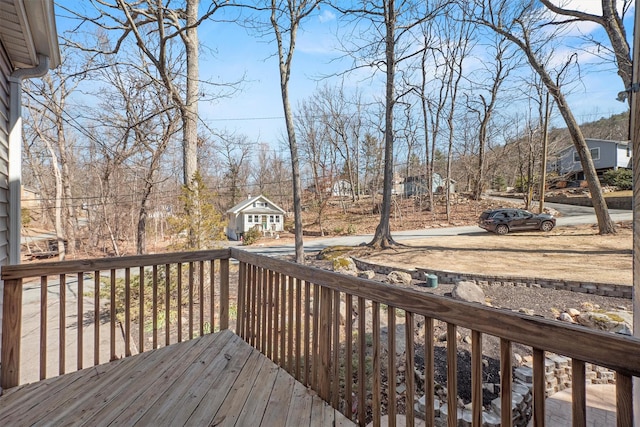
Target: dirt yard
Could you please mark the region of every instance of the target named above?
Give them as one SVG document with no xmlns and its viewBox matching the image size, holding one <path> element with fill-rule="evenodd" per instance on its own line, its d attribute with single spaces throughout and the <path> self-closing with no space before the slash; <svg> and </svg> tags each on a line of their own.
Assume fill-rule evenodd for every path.
<svg viewBox="0 0 640 427">
<path fill-rule="evenodd" d="M 504 236 L 500 236 L 480 230 L 469 235 L 434 237 L 409 241 L 397 248 L 380 251 L 363 248 L 357 249 L 353 255 L 381 264 L 403 267 L 422 267 L 460 272 L 513 276 L 536 277 L 632 285 L 632 223 L 619 223 L 616 235 L 599 236 L 595 226 L 558 227 L 549 233 L 537 232 L 512 233 Z"/>
</svg>

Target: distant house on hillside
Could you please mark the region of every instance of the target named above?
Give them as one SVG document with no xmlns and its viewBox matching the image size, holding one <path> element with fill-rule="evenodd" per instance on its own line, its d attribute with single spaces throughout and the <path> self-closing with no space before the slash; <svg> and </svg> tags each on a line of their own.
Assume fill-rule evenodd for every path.
<svg viewBox="0 0 640 427">
<path fill-rule="evenodd" d="M 231 240 L 240 240 L 244 233 L 253 228 L 260 230 L 263 234 L 280 232 L 284 230 L 284 216 L 286 212 L 281 208 L 262 195 L 251 197 L 237 204 L 226 212 L 228 223 L 226 230 L 227 237 Z"/>
<path fill-rule="evenodd" d="M 338 197 L 346 197 L 352 195 L 352 187 L 349 181 L 343 180 L 336 180 L 331 187 L 331 195 Z"/>
<path fill-rule="evenodd" d="M 407 197 L 418 195 L 426 194 L 427 186 L 427 180 L 425 175 L 417 175 L 404 178 L 404 195 Z M 434 173 L 432 180 L 432 192 L 436 193 L 439 191 L 443 191 L 445 185 L 445 181 L 438 173 Z M 450 184 L 451 192 L 455 192 L 455 181 L 451 180 Z"/>
<path fill-rule="evenodd" d="M 585 139 L 591 154 L 595 168 L 599 176 L 609 170 L 616 170 L 620 168 L 632 169 L 632 159 L 631 146 L 628 141 L 618 141 L 595 139 Z M 572 145 L 559 151 L 554 155 L 550 156 L 547 169 L 548 172 L 556 172 L 561 176 L 566 176 L 571 179 L 580 180 L 586 179 L 585 178 L 581 163 L 576 148 Z"/>
</svg>

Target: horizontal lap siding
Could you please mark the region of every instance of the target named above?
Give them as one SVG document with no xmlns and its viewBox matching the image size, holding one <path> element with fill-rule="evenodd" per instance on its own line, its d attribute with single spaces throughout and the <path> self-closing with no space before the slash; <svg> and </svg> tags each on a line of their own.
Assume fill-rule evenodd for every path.
<svg viewBox="0 0 640 427">
<path fill-rule="evenodd" d="M 8 260 L 8 218 L 7 214 L 8 208 L 8 140 L 9 131 L 8 127 L 9 119 L 9 87 L 8 76 L 11 70 L 8 57 L 1 43 L 0 46 L 0 204 L 2 213 L 0 215 L 0 266 L 6 265 Z M 3 292 L 3 282 L 0 281 L 0 344 L 1 342 L 2 320 Z"/>
</svg>

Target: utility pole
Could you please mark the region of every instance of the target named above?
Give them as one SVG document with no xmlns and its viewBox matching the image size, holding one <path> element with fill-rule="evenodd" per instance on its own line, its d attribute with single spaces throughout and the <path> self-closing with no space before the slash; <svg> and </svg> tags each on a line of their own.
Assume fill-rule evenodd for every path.
<svg viewBox="0 0 640 427">
<path fill-rule="evenodd" d="M 550 110 L 549 101 L 549 93 L 547 90 L 546 94 L 545 105 L 545 114 L 543 126 L 542 143 L 542 154 L 541 175 L 539 195 L 539 213 L 542 213 L 544 208 L 545 191 L 546 183 L 547 154 L 548 136 L 548 126 Z"/>
</svg>

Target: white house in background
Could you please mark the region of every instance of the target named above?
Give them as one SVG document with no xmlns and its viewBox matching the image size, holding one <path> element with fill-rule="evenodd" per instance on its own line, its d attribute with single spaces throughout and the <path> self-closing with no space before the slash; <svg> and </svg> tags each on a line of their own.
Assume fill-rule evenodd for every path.
<svg viewBox="0 0 640 427">
<path fill-rule="evenodd" d="M 254 197 L 250 197 L 234 206 L 226 212 L 228 225 L 226 231 L 227 237 L 231 240 L 240 240 L 243 234 L 253 228 L 257 228 L 264 234 L 280 232 L 284 230 L 284 217 L 286 212 L 281 208 L 262 195 Z"/>
<path fill-rule="evenodd" d="M 347 197 L 352 195 L 352 187 L 349 181 L 344 180 L 340 179 L 333 183 L 331 190 L 331 196 Z"/>
<path fill-rule="evenodd" d="M 426 194 L 427 186 L 427 180 L 425 175 L 417 175 L 405 178 L 403 183 L 404 187 L 404 195 L 407 197 Z M 434 173 L 432 177 L 432 192 L 436 194 L 439 190 L 443 192 L 446 184 L 445 180 L 438 173 Z M 451 179 L 450 182 L 450 192 L 456 192 L 456 181 Z"/>
</svg>

